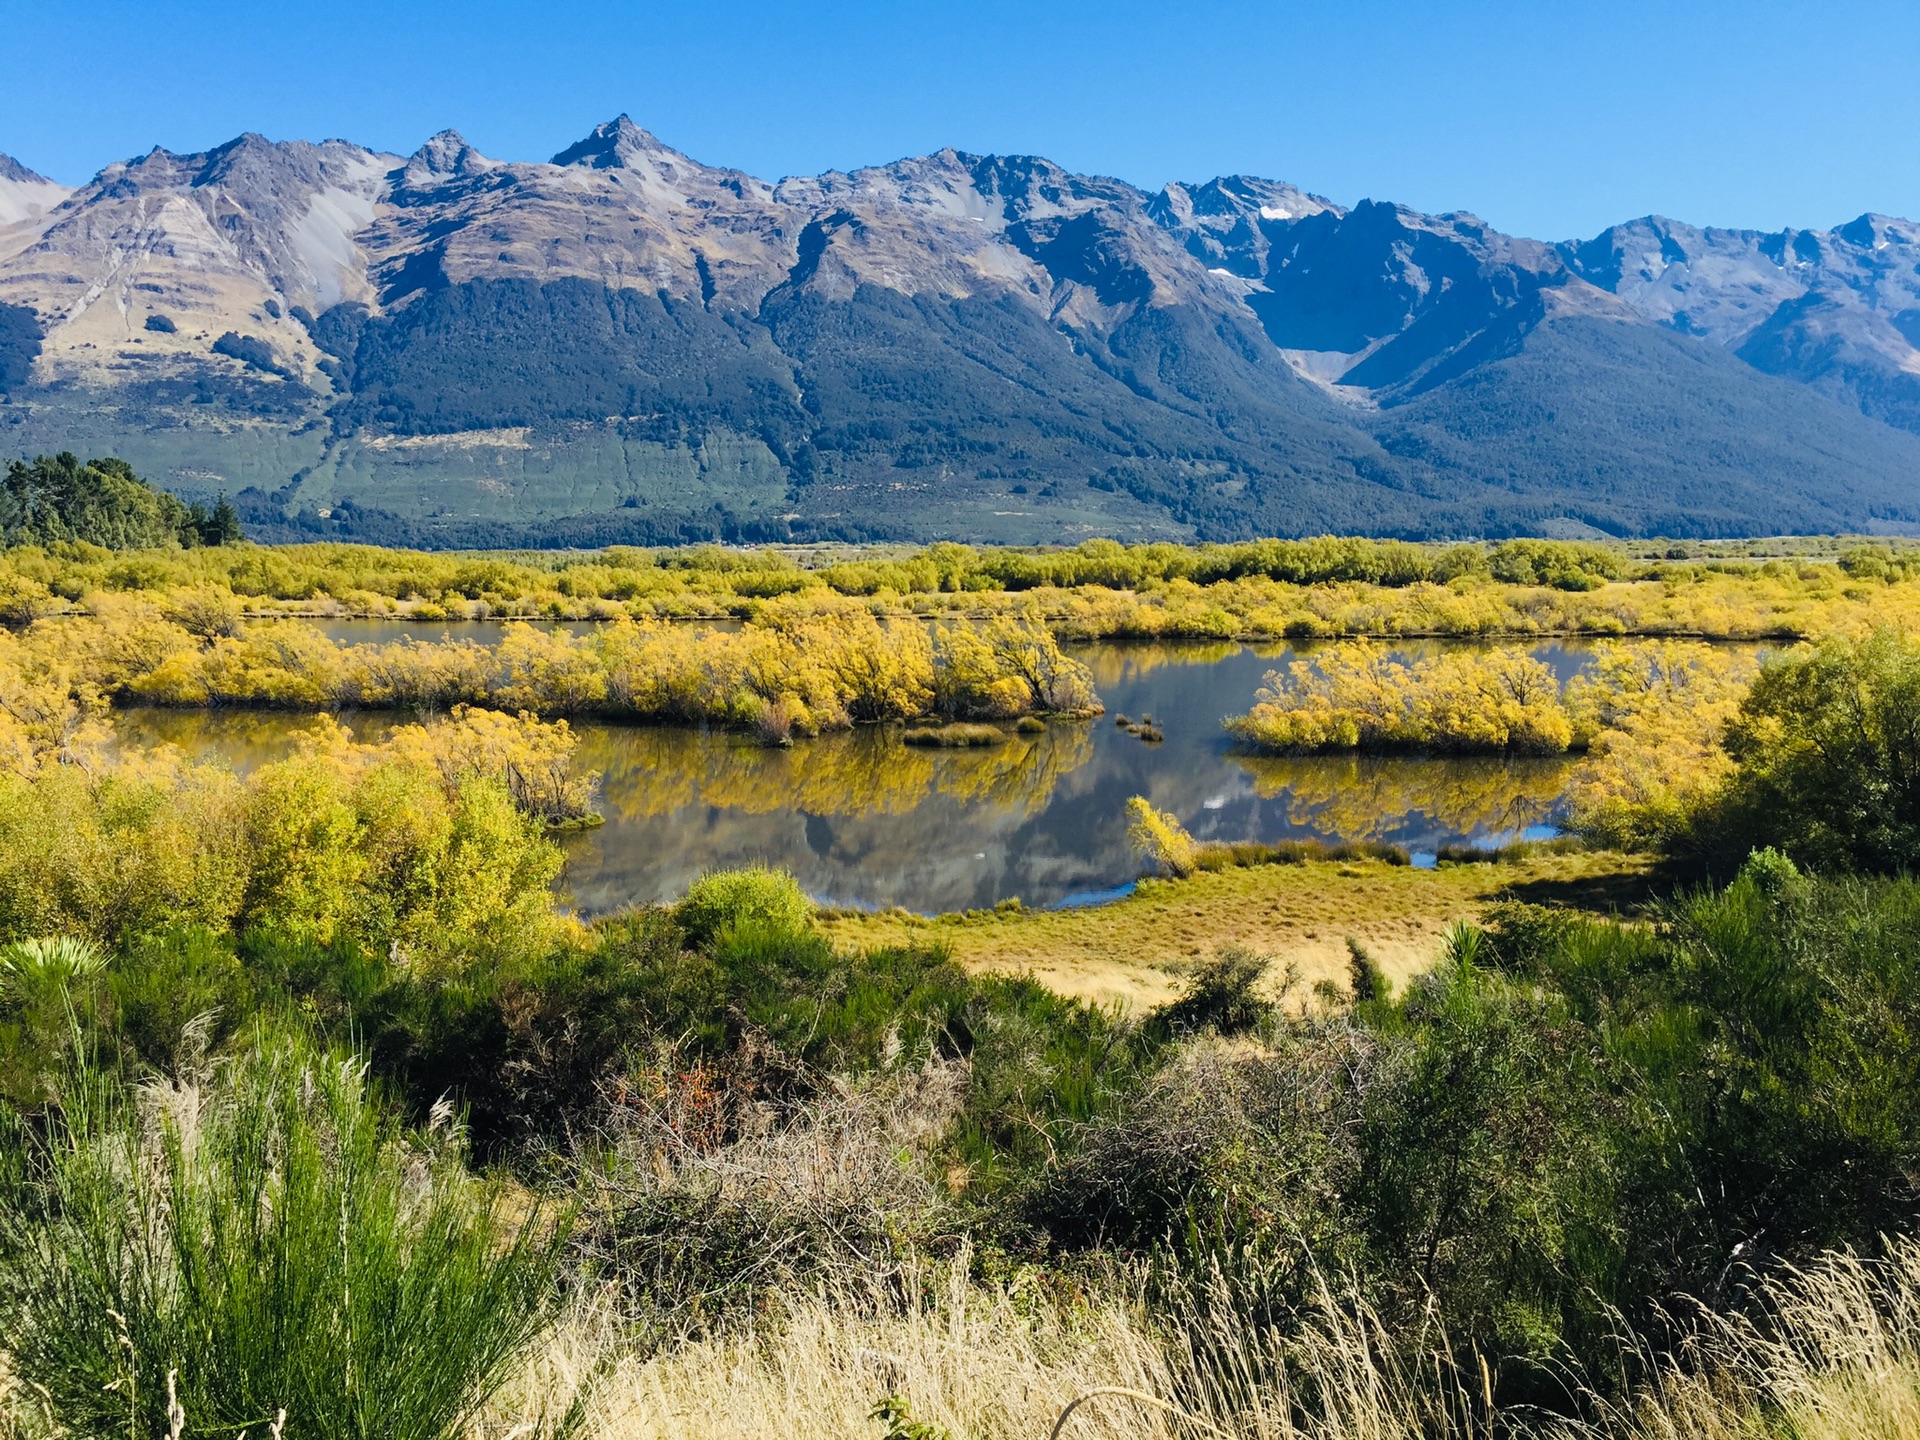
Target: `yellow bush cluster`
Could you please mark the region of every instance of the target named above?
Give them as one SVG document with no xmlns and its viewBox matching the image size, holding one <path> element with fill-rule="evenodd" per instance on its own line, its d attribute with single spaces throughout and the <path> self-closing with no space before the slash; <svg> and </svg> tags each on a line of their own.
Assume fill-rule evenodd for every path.
<svg viewBox="0 0 1920 1440">
<path fill-rule="evenodd" d="M 1145 797 L 1136 795 L 1130 798 L 1126 806 L 1129 823 L 1129 840 L 1132 847 L 1169 874 L 1182 877 L 1192 874 L 1199 862 L 1199 846 L 1173 813 L 1160 811 Z"/>
<path fill-rule="evenodd" d="M 132 596 L 102 596 L 89 614 L 38 621 L 20 636 L 0 636 L 0 753 L 28 745 L 44 752 L 78 729 L 99 696 L 170 707 L 247 706 L 301 710 L 439 708 L 462 704 L 549 715 L 588 714 L 715 723 L 759 730 L 775 739 L 931 713 L 999 719 L 1042 711 L 1084 713 L 1097 706 L 1086 668 L 1065 654 L 1037 614 L 1008 614 L 928 630 L 915 622 L 884 622 L 852 601 L 830 608 L 773 606 L 736 631 L 618 618 L 579 636 L 512 622 L 497 646 L 462 640 L 357 645 L 336 643 L 311 623 L 295 620 L 188 626 L 180 613 Z"/>
<path fill-rule="evenodd" d="M 1228 720 L 1228 728 L 1253 748 L 1281 754 L 1333 750 L 1419 748 L 1468 753 L 1552 754 L 1565 751 L 1573 741 L 1573 727 L 1551 670 L 1519 649 L 1446 654 L 1410 661 L 1376 644 L 1357 642 L 1318 652 L 1312 659 L 1292 662 L 1286 673 L 1270 672 L 1251 712 Z"/>
<path fill-rule="evenodd" d="M 1570 773 L 1533 777 L 1539 784 L 1521 784 L 1537 820 L 1563 786 L 1572 827 L 1599 843 L 1626 849 L 1659 848 L 1672 840 L 1732 771 L 1723 738 L 1760 666 L 1754 653 L 1695 642 L 1602 642 L 1590 667 L 1561 690 L 1546 667 L 1517 648 L 1407 660 L 1366 642 L 1336 646 L 1271 675 L 1252 711 L 1227 723 L 1256 752 L 1280 755 L 1421 748 L 1461 753 L 1552 754 L 1581 749 L 1586 754 Z M 1348 777 L 1355 798 L 1366 799 L 1366 787 Z"/>
<path fill-rule="evenodd" d="M 1662 849 L 1686 829 L 1690 816 L 1727 780 L 1732 768 L 1723 739 L 1759 669 L 1754 655 L 1693 643 L 1656 645 L 1607 645 L 1599 647 L 1592 670 L 1569 684 L 1566 701 L 1582 734 L 1589 737 L 1587 756 L 1570 777 L 1567 796 L 1574 827 L 1594 841 L 1622 849 Z"/>
<path fill-rule="evenodd" d="M 183 921 L 223 929 L 265 926 L 296 939 L 325 944 L 349 936 L 429 961 L 548 933 L 555 924 L 548 889 L 562 861 L 540 811 L 581 806 L 592 779 L 569 771 L 571 737 L 561 728 L 474 712 L 429 726 L 404 727 L 383 744 L 357 745 L 332 721 L 318 721 L 293 755 L 242 777 L 225 768 L 186 764 L 167 751 L 118 758 L 104 751 L 92 769 L 54 762 L 0 773 L 0 939 L 74 932 L 112 942 Z"/>
<path fill-rule="evenodd" d="M 389 616 L 436 622 L 451 619 L 749 618 L 770 606 L 831 611 L 850 597 L 887 614 L 991 616 L 1036 606 L 1062 638 L 1300 638 L 1573 634 L 1797 638 L 1920 620 L 1920 562 L 1891 543 L 1825 547 L 1830 553 L 1758 560 L 1738 557 L 1636 560 L 1623 547 L 1540 540 L 1445 547 L 1324 537 L 1209 546 L 1123 546 L 1106 539 L 1055 552 L 982 549 L 947 543 L 901 552 L 840 547 L 749 552 L 712 547 L 667 551 L 615 548 L 593 553 L 434 554 L 333 543 L 273 548 L 245 545 L 115 552 L 82 543 L 19 547 L 0 555 L 0 624 L 16 625 L 88 604 L 101 593 L 137 593 L 161 603 L 198 634 L 231 626 L 237 614 Z"/>
</svg>

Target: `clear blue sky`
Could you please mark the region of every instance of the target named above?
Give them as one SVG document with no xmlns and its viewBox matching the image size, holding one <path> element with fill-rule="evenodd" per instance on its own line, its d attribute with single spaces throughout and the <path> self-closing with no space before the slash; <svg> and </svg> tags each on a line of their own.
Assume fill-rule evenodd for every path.
<svg viewBox="0 0 1920 1440">
<path fill-rule="evenodd" d="M 769 177 L 876 163 L 941 147 L 1033 153 L 1147 186 L 1238 171 L 1286 179 L 1339 200 L 1394 199 L 1425 209 L 1471 209 L 1504 230 L 1551 239 L 1590 235 L 1610 223 L 1653 211 L 1713 224 L 1830 226 L 1869 209 L 1920 218 L 1920 0 L 1539 2 L 1531 0 L 1298 0 L 1286 3 L 1041 0 L 598 3 L 588 0 L 285 3 L 281 0 L 0 0 L 0 150 L 68 183 L 157 144 L 193 151 L 252 128 L 275 138 L 339 136 L 404 153 L 447 125 L 498 158 L 542 159 L 621 110 L 691 156 Z"/>
</svg>

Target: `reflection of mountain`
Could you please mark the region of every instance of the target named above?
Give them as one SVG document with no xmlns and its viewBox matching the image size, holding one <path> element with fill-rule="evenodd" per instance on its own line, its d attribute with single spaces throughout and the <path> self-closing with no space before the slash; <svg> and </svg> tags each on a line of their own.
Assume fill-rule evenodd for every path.
<svg viewBox="0 0 1920 1440">
<path fill-rule="evenodd" d="M 1236 755 L 1235 760 L 1251 774 L 1257 795 L 1286 800 L 1289 822 L 1329 838 L 1360 840 L 1388 838 L 1415 816 L 1425 816 L 1431 827 L 1469 837 L 1476 834 L 1509 835 L 1549 819 L 1563 791 L 1572 761 L 1450 757 L 1445 760 L 1356 756 L 1269 757 Z"/>
<path fill-rule="evenodd" d="M 601 772 L 603 805 L 624 820 L 638 820 L 695 805 L 735 810 L 752 816 L 792 811 L 815 817 L 908 813 L 936 795 L 992 806 L 1025 816 L 1045 808 L 1060 777 L 1089 762 L 1093 752 L 1088 725 L 1056 725 L 1037 736 L 1015 735 L 998 747 L 962 750 L 932 750 L 904 745 L 897 729 L 873 729 L 827 735 L 790 748 L 767 748 L 729 737 L 684 729 L 587 727 L 583 732 L 579 763 Z"/>
</svg>

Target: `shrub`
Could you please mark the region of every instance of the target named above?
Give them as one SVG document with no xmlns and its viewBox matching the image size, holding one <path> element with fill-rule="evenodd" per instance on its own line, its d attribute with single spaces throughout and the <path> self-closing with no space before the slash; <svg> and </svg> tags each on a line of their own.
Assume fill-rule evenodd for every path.
<svg viewBox="0 0 1920 1440">
<path fill-rule="evenodd" d="M 758 865 L 739 869 L 708 872 L 694 883 L 677 909 L 677 917 L 691 939 L 709 943 L 729 929 L 746 926 L 779 935 L 803 933 L 810 928 L 813 906 L 791 873 Z"/>
<path fill-rule="evenodd" d="M 1567 750 L 1575 733 L 1550 669 L 1526 653 L 1511 649 L 1483 654 L 1450 653 L 1409 662 L 1371 643 L 1356 642 L 1332 648 L 1269 674 L 1249 713 L 1227 719 L 1225 727 L 1255 749 L 1287 754 L 1346 749 L 1374 750 L 1417 747 L 1464 753 L 1552 754 Z"/>
<path fill-rule="evenodd" d="M 210 1050 L 218 1051 L 248 1019 L 253 989 L 247 970 L 223 938 L 204 926 L 189 926 L 137 941 L 114 967 L 109 982 L 118 1033 L 139 1059 L 163 1072 L 173 1073 L 180 1062 Z"/>
<path fill-rule="evenodd" d="M 1128 800 L 1129 840 L 1133 847 L 1166 872 L 1183 877 L 1192 874 L 1199 862 L 1200 854 L 1198 845 L 1173 814 L 1157 810 L 1146 797 L 1134 796 Z"/>
<path fill-rule="evenodd" d="M 1920 638 L 1882 630 L 1862 640 L 1836 638 L 1764 665 L 1727 732 L 1726 747 L 1735 767 L 1724 806 L 1703 816 L 1704 839 L 1723 853 L 1772 846 L 1807 863 L 1886 873 L 1920 866 L 1920 674 Z"/>
<path fill-rule="evenodd" d="M 1006 732 L 995 725 L 976 723 L 951 723 L 938 726 L 909 728 L 902 735 L 903 742 L 909 745 L 936 748 L 960 748 L 989 747 L 1004 743 L 1007 739 Z"/>
<path fill-rule="evenodd" d="M 1349 956 L 1350 987 L 1355 1004 L 1365 1004 L 1388 999 L 1392 987 L 1377 961 L 1356 938 L 1349 936 L 1346 940 Z"/>
<path fill-rule="evenodd" d="M 503 1224 L 498 1193 L 469 1180 L 451 1141 L 403 1137 L 368 1094 L 359 1063 L 260 1050 L 238 1060 L 214 1085 L 153 1089 L 139 1100 L 80 1069 L 45 1129 L 11 1136 L 12 1179 L 0 1201 L 0 1249 L 10 1273 L 0 1297 L 0 1340 L 15 1374 L 43 1398 L 54 1422 L 73 1434 L 276 1431 L 342 1440 L 439 1440 L 462 1433 L 546 1319 L 564 1230 L 533 1209 L 519 1225 Z"/>
<path fill-rule="evenodd" d="M 1165 1020 L 1178 1029 L 1210 1028 L 1228 1036 L 1252 1030 L 1274 1012 L 1274 1003 L 1256 991 L 1272 966 L 1271 958 L 1238 946 L 1228 946 L 1209 959 L 1197 962 L 1188 969 L 1184 993 L 1161 1013 Z"/>
</svg>

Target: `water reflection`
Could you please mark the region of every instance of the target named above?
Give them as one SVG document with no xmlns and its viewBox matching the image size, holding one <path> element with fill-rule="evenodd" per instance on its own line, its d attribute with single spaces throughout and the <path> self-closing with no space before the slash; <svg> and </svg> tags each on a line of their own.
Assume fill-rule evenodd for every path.
<svg viewBox="0 0 1920 1440">
<path fill-rule="evenodd" d="M 1028 816 L 1046 806 L 1061 775 L 1082 768 L 1094 755 L 1089 723 L 1055 725 L 1040 735 L 1015 734 L 1006 744 L 989 748 L 942 750 L 907 746 L 895 726 L 828 735 L 784 749 L 771 749 L 738 737 L 681 728 L 586 727 L 581 738 L 580 763 L 601 773 L 605 809 L 625 822 L 653 818 L 690 806 L 728 809 L 758 817 L 789 809 L 820 817 L 906 814 L 938 795 Z"/>
<path fill-rule="evenodd" d="M 1509 836 L 1538 827 L 1552 819 L 1573 762 L 1563 757 L 1496 758 L 1462 757 L 1439 761 L 1370 756 L 1234 757 L 1250 776 L 1257 796 L 1284 801 L 1288 822 L 1311 834 L 1353 840 L 1398 839 L 1416 816 L 1430 829 L 1460 836 Z"/>
<path fill-rule="evenodd" d="M 1095 722 L 1054 726 L 989 749 L 943 751 L 908 747 L 897 730 L 869 729 L 767 750 L 733 735 L 682 728 L 580 724 L 583 763 L 602 772 L 603 829 L 569 838 L 565 886 L 586 914 L 677 895 L 706 868 L 762 860 L 790 867 L 812 894 L 834 902 L 940 911 L 990 905 L 1013 895 L 1038 906 L 1123 885 L 1138 872 L 1126 838 L 1125 801 L 1144 793 L 1203 839 L 1268 841 L 1301 837 L 1384 840 L 1426 852 L 1452 842 L 1494 843 L 1552 819 L 1567 767 L 1566 761 L 1395 757 L 1254 758 L 1234 751 L 1220 721 L 1248 707 L 1266 672 L 1293 658 L 1288 648 L 1184 644 L 1083 647 L 1110 716 Z M 122 714 L 118 727 L 128 744 L 168 743 L 245 768 L 286 754 L 305 717 L 278 714 L 144 711 Z M 1112 724 L 1114 713 L 1153 717 L 1167 738 L 1147 745 Z M 377 738 L 398 716 L 346 716 L 362 738 Z M 1577 650 L 1543 646 L 1537 654 L 1565 672 L 1582 663 Z"/>
</svg>

